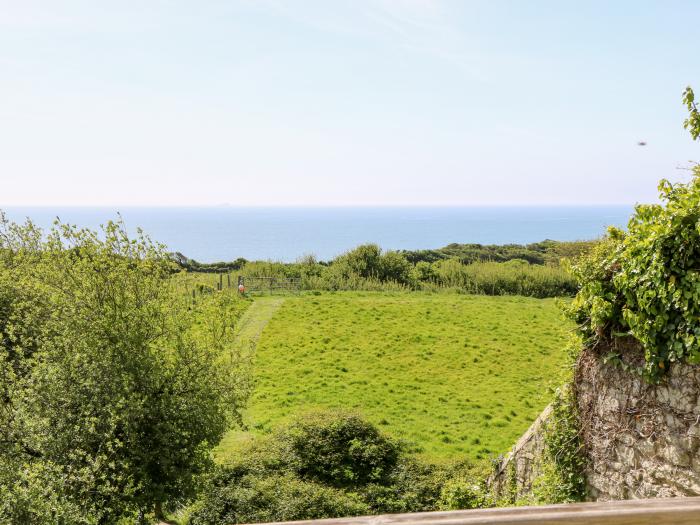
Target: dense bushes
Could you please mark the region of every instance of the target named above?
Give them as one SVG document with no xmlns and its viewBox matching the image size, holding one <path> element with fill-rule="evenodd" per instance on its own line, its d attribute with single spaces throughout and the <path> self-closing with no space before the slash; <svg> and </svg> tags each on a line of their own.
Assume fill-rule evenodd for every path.
<svg viewBox="0 0 700 525">
<path fill-rule="evenodd" d="M 305 256 L 295 263 L 265 262 L 261 261 L 247 262 L 236 273 L 245 277 L 299 278 L 302 290 L 332 290 L 392 291 L 452 289 L 468 293 L 494 295 L 523 295 L 537 297 L 549 297 L 573 295 L 577 290 L 575 280 L 558 264 L 562 257 L 576 258 L 597 243 L 591 242 L 578 242 L 564 243 L 552 241 L 544 242 L 525 246 L 516 245 L 494 246 L 468 245 L 451 245 L 440 250 L 413 252 L 383 251 L 375 244 L 362 245 L 339 256 L 328 263 L 319 262 L 312 256 Z"/>
<path fill-rule="evenodd" d="M 422 464 L 408 455 L 401 444 L 380 433 L 376 428 L 355 415 L 336 412 L 324 412 L 301 417 L 290 425 L 269 436 L 259 438 L 242 451 L 234 462 L 221 468 L 210 481 L 202 499 L 197 504 L 191 515 L 191 525 L 206 525 L 335 517 L 390 512 L 407 512 L 433 510 L 462 504 L 466 506 L 486 501 L 484 485 L 470 478 L 467 467 L 443 468 Z M 467 483 L 477 496 L 471 499 L 457 497 L 454 486 L 459 481 Z M 450 486 L 448 493 L 443 491 L 444 486 Z"/>
<path fill-rule="evenodd" d="M 457 259 L 464 264 L 470 264 L 476 262 L 506 262 L 514 259 L 527 261 L 528 263 L 540 265 L 546 264 L 557 265 L 562 257 L 574 258 L 588 251 L 596 241 L 581 241 L 565 242 L 546 240 L 541 242 L 524 245 L 515 244 L 499 245 L 461 244 L 454 243 L 440 249 L 430 250 L 400 251 L 413 265 L 422 262 L 431 263 L 447 259 Z"/>
<path fill-rule="evenodd" d="M 504 263 L 482 262 L 465 265 L 454 259 L 448 259 L 434 264 L 432 280 L 445 287 L 456 288 L 469 293 L 493 295 L 520 295 L 536 297 L 551 297 L 573 295 L 577 290 L 575 281 L 562 267 L 532 265 L 516 259 Z"/>
<path fill-rule="evenodd" d="M 393 282 L 398 284 L 407 285 L 411 283 L 411 264 L 398 252 L 389 251 L 382 253 L 381 249 L 376 244 L 367 244 L 358 247 L 334 259 L 329 268 L 330 277 L 340 281 L 352 280 L 357 278 L 382 282 Z"/>
<path fill-rule="evenodd" d="M 162 504 L 194 497 L 195 478 L 211 467 L 209 448 L 217 443 L 240 405 L 243 385 L 230 367 L 219 367 L 226 335 L 232 333 L 230 304 L 219 318 L 207 314 L 207 324 L 195 327 L 191 321 L 194 312 L 170 288 L 171 262 L 161 249 L 146 238 L 129 239 L 121 226 L 110 222 L 101 234 L 58 224 L 47 236 L 30 224 L 19 226 L 0 219 L 0 523 L 109 523 L 159 512 Z"/>
<path fill-rule="evenodd" d="M 271 522 L 316 519 L 331 517 L 364 515 L 370 512 L 368 505 L 363 502 L 358 495 L 300 479 L 292 474 L 274 473 L 265 476 L 248 474 L 239 477 L 231 476 L 231 471 L 222 468 L 205 495 L 205 499 L 192 514 L 190 520 L 190 525 L 229 525 L 239 523 Z"/>
</svg>

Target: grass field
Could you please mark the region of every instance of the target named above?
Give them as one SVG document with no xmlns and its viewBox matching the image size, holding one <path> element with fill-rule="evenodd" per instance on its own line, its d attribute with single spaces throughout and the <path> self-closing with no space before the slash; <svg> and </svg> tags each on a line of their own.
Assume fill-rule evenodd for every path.
<svg viewBox="0 0 700 525">
<path fill-rule="evenodd" d="M 564 374 L 566 325 L 553 301 L 518 297 L 497 297 L 438 294 L 339 293 L 287 298 L 264 329 L 258 343 L 254 364 L 256 385 L 246 419 L 254 432 L 266 431 L 292 415 L 315 408 L 330 407 L 357 410 L 388 433 L 404 439 L 433 462 L 459 458 L 484 459 L 507 451 L 551 399 L 548 387 L 558 386 Z M 230 437 L 222 443 L 221 454 L 236 441 Z"/>
</svg>

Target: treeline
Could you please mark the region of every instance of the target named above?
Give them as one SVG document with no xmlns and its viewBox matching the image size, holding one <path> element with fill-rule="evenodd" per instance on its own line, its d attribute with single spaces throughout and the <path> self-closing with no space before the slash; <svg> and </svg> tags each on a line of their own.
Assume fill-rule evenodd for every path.
<svg viewBox="0 0 700 525">
<path fill-rule="evenodd" d="M 430 250 L 401 251 L 411 263 L 426 262 L 434 262 L 447 259 L 456 259 L 465 264 L 477 262 L 506 262 L 512 260 L 524 260 L 531 264 L 544 265 L 558 265 L 562 258 L 573 258 L 589 251 L 596 241 L 579 241 L 565 242 L 550 240 L 545 240 L 540 242 L 523 245 L 519 244 L 493 245 L 469 244 L 461 244 L 453 243 L 440 249 Z"/>
<path fill-rule="evenodd" d="M 375 244 L 362 245 L 339 256 L 328 262 L 320 262 L 312 256 L 306 256 L 293 263 L 236 260 L 232 263 L 217 263 L 213 265 L 194 264 L 191 260 L 186 264 L 180 264 L 182 269 L 192 272 L 233 271 L 245 277 L 299 278 L 303 290 L 366 290 L 370 291 L 415 290 L 437 291 L 450 289 L 466 293 L 494 295 L 521 295 L 544 298 L 576 294 L 577 287 L 574 280 L 560 263 L 563 258 L 576 258 L 590 249 L 596 241 L 562 242 L 548 240 L 540 243 L 525 245 L 501 245 L 453 244 L 437 250 L 401 251 L 384 251 Z"/>
<path fill-rule="evenodd" d="M 175 263 L 182 268 L 188 271 L 208 273 L 222 273 L 239 270 L 245 266 L 249 261 L 244 258 L 238 258 L 233 261 L 229 262 L 199 263 L 201 262 L 189 258 L 179 252 L 170 253 L 170 256 Z"/>
</svg>

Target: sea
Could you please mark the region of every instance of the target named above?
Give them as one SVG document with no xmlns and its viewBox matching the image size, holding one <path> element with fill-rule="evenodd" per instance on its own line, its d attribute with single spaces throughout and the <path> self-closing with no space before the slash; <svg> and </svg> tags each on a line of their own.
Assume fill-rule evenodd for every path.
<svg viewBox="0 0 700 525">
<path fill-rule="evenodd" d="M 55 219 L 82 227 L 97 228 L 107 221 L 121 217 L 131 233 L 140 227 L 153 239 L 166 245 L 169 250 L 202 262 L 229 261 L 241 257 L 251 260 L 295 261 L 301 256 L 313 254 L 320 260 L 328 260 L 362 243 L 376 243 L 384 249 L 434 249 L 454 243 L 505 244 L 513 243 L 524 244 L 550 239 L 566 241 L 594 239 L 602 236 L 609 225 L 625 227 L 633 210 L 633 205 L 609 205 L 605 206 L 489 207 L 228 207 L 6 207 L 2 208 L 10 220 L 21 222 L 28 217 L 40 227 L 49 228 Z"/>
</svg>

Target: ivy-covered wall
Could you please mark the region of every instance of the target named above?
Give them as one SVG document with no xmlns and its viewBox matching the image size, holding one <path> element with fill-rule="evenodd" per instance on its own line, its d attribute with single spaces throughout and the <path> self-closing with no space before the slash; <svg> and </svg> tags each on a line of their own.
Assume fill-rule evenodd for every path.
<svg viewBox="0 0 700 525">
<path fill-rule="evenodd" d="M 570 268 L 580 290 L 565 310 L 576 325 L 578 358 L 571 387 L 556 400 L 551 414 L 537 425 L 498 466 L 491 482 L 495 491 L 515 501 L 527 498 L 535 502 L 571 501 L 580 498 L 599 500 L 700 495 L 700 164 L 693 165 L 689 182 L 659 182 L 659 204 L 637 205 L 625 231 L 614 228 L 586 255 L 575 260 Z M 692 89 L 687 88 L 682 97 L 690 116 L 684 123 L 694 139 L 700 139 L 700 115 Z M 533 447 L 540 451 L 540 458 L 530 457 Z"/>
<path fill-rule="evenodd" d="M 494 500 L 497 504 L 506 505 L 565 503 L 583 501 L 586 495 L 585 484 L 583 447 L 580 439 L 580 427 L 575 406 L 575 397 L 571 388 L 568 386 L 556 392 L 552 403 L 544 410 L 533 424 L 508 454 L 494 465 L 494 471 L 489 481 L 489 486 Z"/>
</svg>

